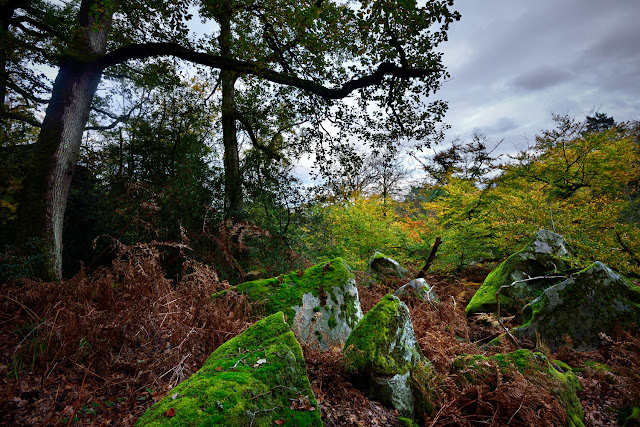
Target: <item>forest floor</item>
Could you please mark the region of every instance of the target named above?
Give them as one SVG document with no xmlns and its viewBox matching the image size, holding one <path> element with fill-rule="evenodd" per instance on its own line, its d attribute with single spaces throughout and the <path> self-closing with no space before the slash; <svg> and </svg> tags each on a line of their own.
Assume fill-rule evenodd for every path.
<svg viewBox="0 0 640 427">
<path fill-rule="evenodd" d="M 0 418 L 6 426 L 43 425 L 131 426 L 146 409 L 169 393 L 170 389 L 196 371 L 219 345 L 242 331 L 261 316 L 242 296 L 230 294 L 228 299 L 209 300 L 211 293 L 229 287 L 204 265 L 196 263 L 177 285 L 165 278 L 156 254 L 145 255 L 114 263 L 113 267 L 57 283 L 46 283 L 23 280 L 1 285 L 0 319 Z M 482 383 L 461 383 L 451 373 L 452 359 L 461 354 L 489 354 L 479 346 L 503 331 L 489 316 L 466 319 L 464 307 L 489 271 L 477 267 L 456 277 L 430 275 L 426 279 L 443 301 L 438 305 L 408 300 L 417 339 L 426 357 L 431 361 L 442 378 L 438 392 L 439 410 L 424 420 L 424 425 L 538 425 L 539 420 L 547 420 L 548 425 L 562 423 L 564 415 L 555 398 L 543 383 L 532 382 L 520 376 L 492 378 L 493 386 Z M 550 356 L 564 361 L 576 370 L 583 388 L 579 395 L 585 414 L 585 424 L 592 426 L 616 425 L 617 411 L 625 405 L 640 402 L 640 338 L 619 330 L 596 352 L 576 352 L 566 348 Z M 341 370 L 340 348 L 323 353 L 305 346 L 304 351 L 310 380 L 326 426 L 397 426 L 396 413 L 369 399 L 353 387 Z M 359 289 L 363 311 L 369 311 L 386 293 L 395 291 L 403 282 L 391 280 Z M 513 351 L 506 342 L 497 352 Z"/>
</svg>

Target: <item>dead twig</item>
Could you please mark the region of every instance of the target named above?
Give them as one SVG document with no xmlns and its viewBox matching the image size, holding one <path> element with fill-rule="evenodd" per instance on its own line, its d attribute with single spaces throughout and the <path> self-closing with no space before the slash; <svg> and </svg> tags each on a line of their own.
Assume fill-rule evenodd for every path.
<svg viewBox="0 0 640 427">
<path fill-rule="evenodd" d="M 420 271 L 416 277 L 417 278 L 424 278 L 427 272 L 434 260 L 437 252 L 438 248 L 442 242 L 442 240 L 440 236 L 436 237 L 436 238 L 430 254 L 425 264 Z"/>
<path fill-rule="evenodd" d="M 265 412 L 270 412 L 275 410 L 279 408 L 281 406 L 277 406 L 269 409 L 261 409 L 254 412 L 252 412 L 252 421 L 251 419 L 250 427 L 253 427 L 254 421 L 255 423 L 255 418 L 258 413 Z"/>
</svg>

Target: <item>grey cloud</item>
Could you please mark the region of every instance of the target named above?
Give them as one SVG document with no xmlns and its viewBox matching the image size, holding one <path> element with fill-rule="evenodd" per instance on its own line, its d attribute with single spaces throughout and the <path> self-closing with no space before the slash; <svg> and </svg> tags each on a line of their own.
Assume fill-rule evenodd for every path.
<svg viewBox="0 0 640 427">
<path fill-rule="evenodd" d="M 640 57 L 640 51 L 639 47 L 640 39 L 640 26 L 635 26 L 624 28 L 611 28 L 602 38 L 595 41 L 591 44 L 585 52 L 585 54 L 595 59 L 602 60 L 612 60 L 634 58 Z"/>
<path fill-rule="evenodd" d="M 489 134 L 499 134 L 511 131 L 519 127 L 514 119 L 509 117 L 503 117 L 498 120 L 492 125 L 486 128 L 486 132 Z"/>
<path fill-rule="evenodd" d="M 640 0 L 617 0 L 613 2 L 598 0 L 540 0 L 533 2 L 522 0 L 494 0 L 487 2 L 472 0 L 456 0 L 455 5 L 462 14 L 462 20 L 451 27 L 449 42 L 443 44 L 444 58 L 452 77 L 435 96 L 450 102 L 450 110 L 445 120 L 452 125 L 450 136 L 469 133 L 473 127 L 480 126 L 490 137 L 505 138 L 505 144 L 522 141 L 524 135 L 537 135 L 541 130 L 553 128 L 551 113 L 569 114 L 581 120 L 593 107 L 614 116 L 618 121 L 637 119 L 640 113 L 640 27 L 636 22 L 640 12 Z"/>
<path fill-rule="evenodd" d="M 549 66 L 545 66 L 523 74 L 514 79 L 513 84 L 516 88 L 527 90 L 539 90 L 555 86 L 566 81 L 571 79 L 572 75 L 569 71 Z"/>
</svg>

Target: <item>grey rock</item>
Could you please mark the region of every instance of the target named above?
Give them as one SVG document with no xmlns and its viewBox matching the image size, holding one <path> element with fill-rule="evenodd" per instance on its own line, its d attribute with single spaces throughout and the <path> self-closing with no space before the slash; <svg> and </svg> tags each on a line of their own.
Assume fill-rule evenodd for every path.
<svg viewBox="0 0 640 427">
<path fill-rule="evenodd" d="M 395 296 L 388 294 L 373 308 L 369 311 L 352 332 L 343 349 L 343 358 L 347 372 L 353 374 L 353 384 L 368 396 L 396 409 L 405 417 L 413 417 L 432 410 L 431 401 L 414 387 L 412 377 L 428 378 L 434 374 L 432 366 L 425 358 L 417 342 L 407 306 Z"/>
<path fill-rule="evenodd" d="M 292 330 L 299 340 L 309 343 L 318 343 L 320 350 L 327 350 L 332 346 L 343 346 L 353 329 L 363 316 L 355 280 L 351 277 L 341 286 L 334 286 L 327 296 L 323 307 L 320 297 L 311 292 L 305 293 L 302 297 L 301 305 L 292 306 L 295 316 L 292 325 Z M 347 304 L 351 311 L 348 312 Z"/>
<path fill-rule="evenodd" d="M 615 327 L 624 327 L 633 324 L 640 325 L 640 288 L 599 261 L 571 277 L 545 290 L 542 295 L 523 308 L 523 325 L 513 330 L 513 335 L 521 339 L 526 338 L 535 342 L 537 335 L 553 352 L 565 344 L 581 351 L 597 350 L 601 341 L 601 334 L 611 334 Z"/>
<path fill-rule="evenodd" d="M 424 300 L 432 302 L 440 302 L 440 301 L 433 288 L 434 287 L 429 286 L 425 279 L 419 278 L 411 281 L 394 292 L 394 295 L 400 298 L 404 296 L 415 297 L 421 300 Z"/>
<path fill-rule="evenodd" d="M 376 251 L 369 261 L 367 273 L 380 277 L 397 277 L 402 278 L 406 276 L 407 270 L 401 266 L 398 262 L 377 251 Z"/>
<path fill-rule="evenodd" d="M 500 299 L 501 311 L 510 314 L 514 314 L 543 290 L 563 280 L 563 274 L 569 267 L 567 259 L 573 256 L 562 236 L 542 228 L 530 243 L 522 249 L 509 257 L 488 275 L 483 284 L 477 291 L 470 301 L 466 308 L 466 314 L 471 315 L 477 313 L 488 313 L 497 311 L 496 293 L 502 286 L 509 286 L 500 290 Z M 541 278 L 536 280 L 529 280 L 536 277 Z"/>
<path fill-rule="evenodd" d="M 260 302 L 263 306 L 266 314 L 283 311 L 292 330 L 300 342 L 306 342 L 323 350 L 327 350 L 332 346 L 342 346 L 353 329 L 363 316 L 360 304 L 358 292 L 353 274 L 342 258 L 336 258 L 328 262 L 320 263 L 300 272 L 295 272 L 273 278 L 241 283 L 233 288 L 236 292 L 245 294 L 253 302 Z"/>
</svg>

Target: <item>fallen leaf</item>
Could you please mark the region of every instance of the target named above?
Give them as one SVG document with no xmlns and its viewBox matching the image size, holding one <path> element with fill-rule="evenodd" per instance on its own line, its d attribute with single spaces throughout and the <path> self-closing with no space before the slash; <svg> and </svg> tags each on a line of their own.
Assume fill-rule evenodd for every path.
<svg viewBox="0 0 640 427">
<path fill-rule="evenodd" d="M 277 419 L 279 420 L 275 420 L 275 424 L 278 425 L 283 425 L 285 423 L 284 419 Z"/>
<path fill-rule="evenodd" d="M 290 409 L 294 410 L 309 411 L 314 411 L 315 407 L 314 406 L 310 404 L 308 396 L 304 396 L 298 395 L 298 399 L 292 399 L 292 403 L 290 407 Z"/>
<path fill-rule="evenodd" d="M 169 408 L 166 412 L 166 414 L 164 414 L 168 417 L 172 417 L 175 416 L 175 409 L 173 408 Z"/>
</svg>

